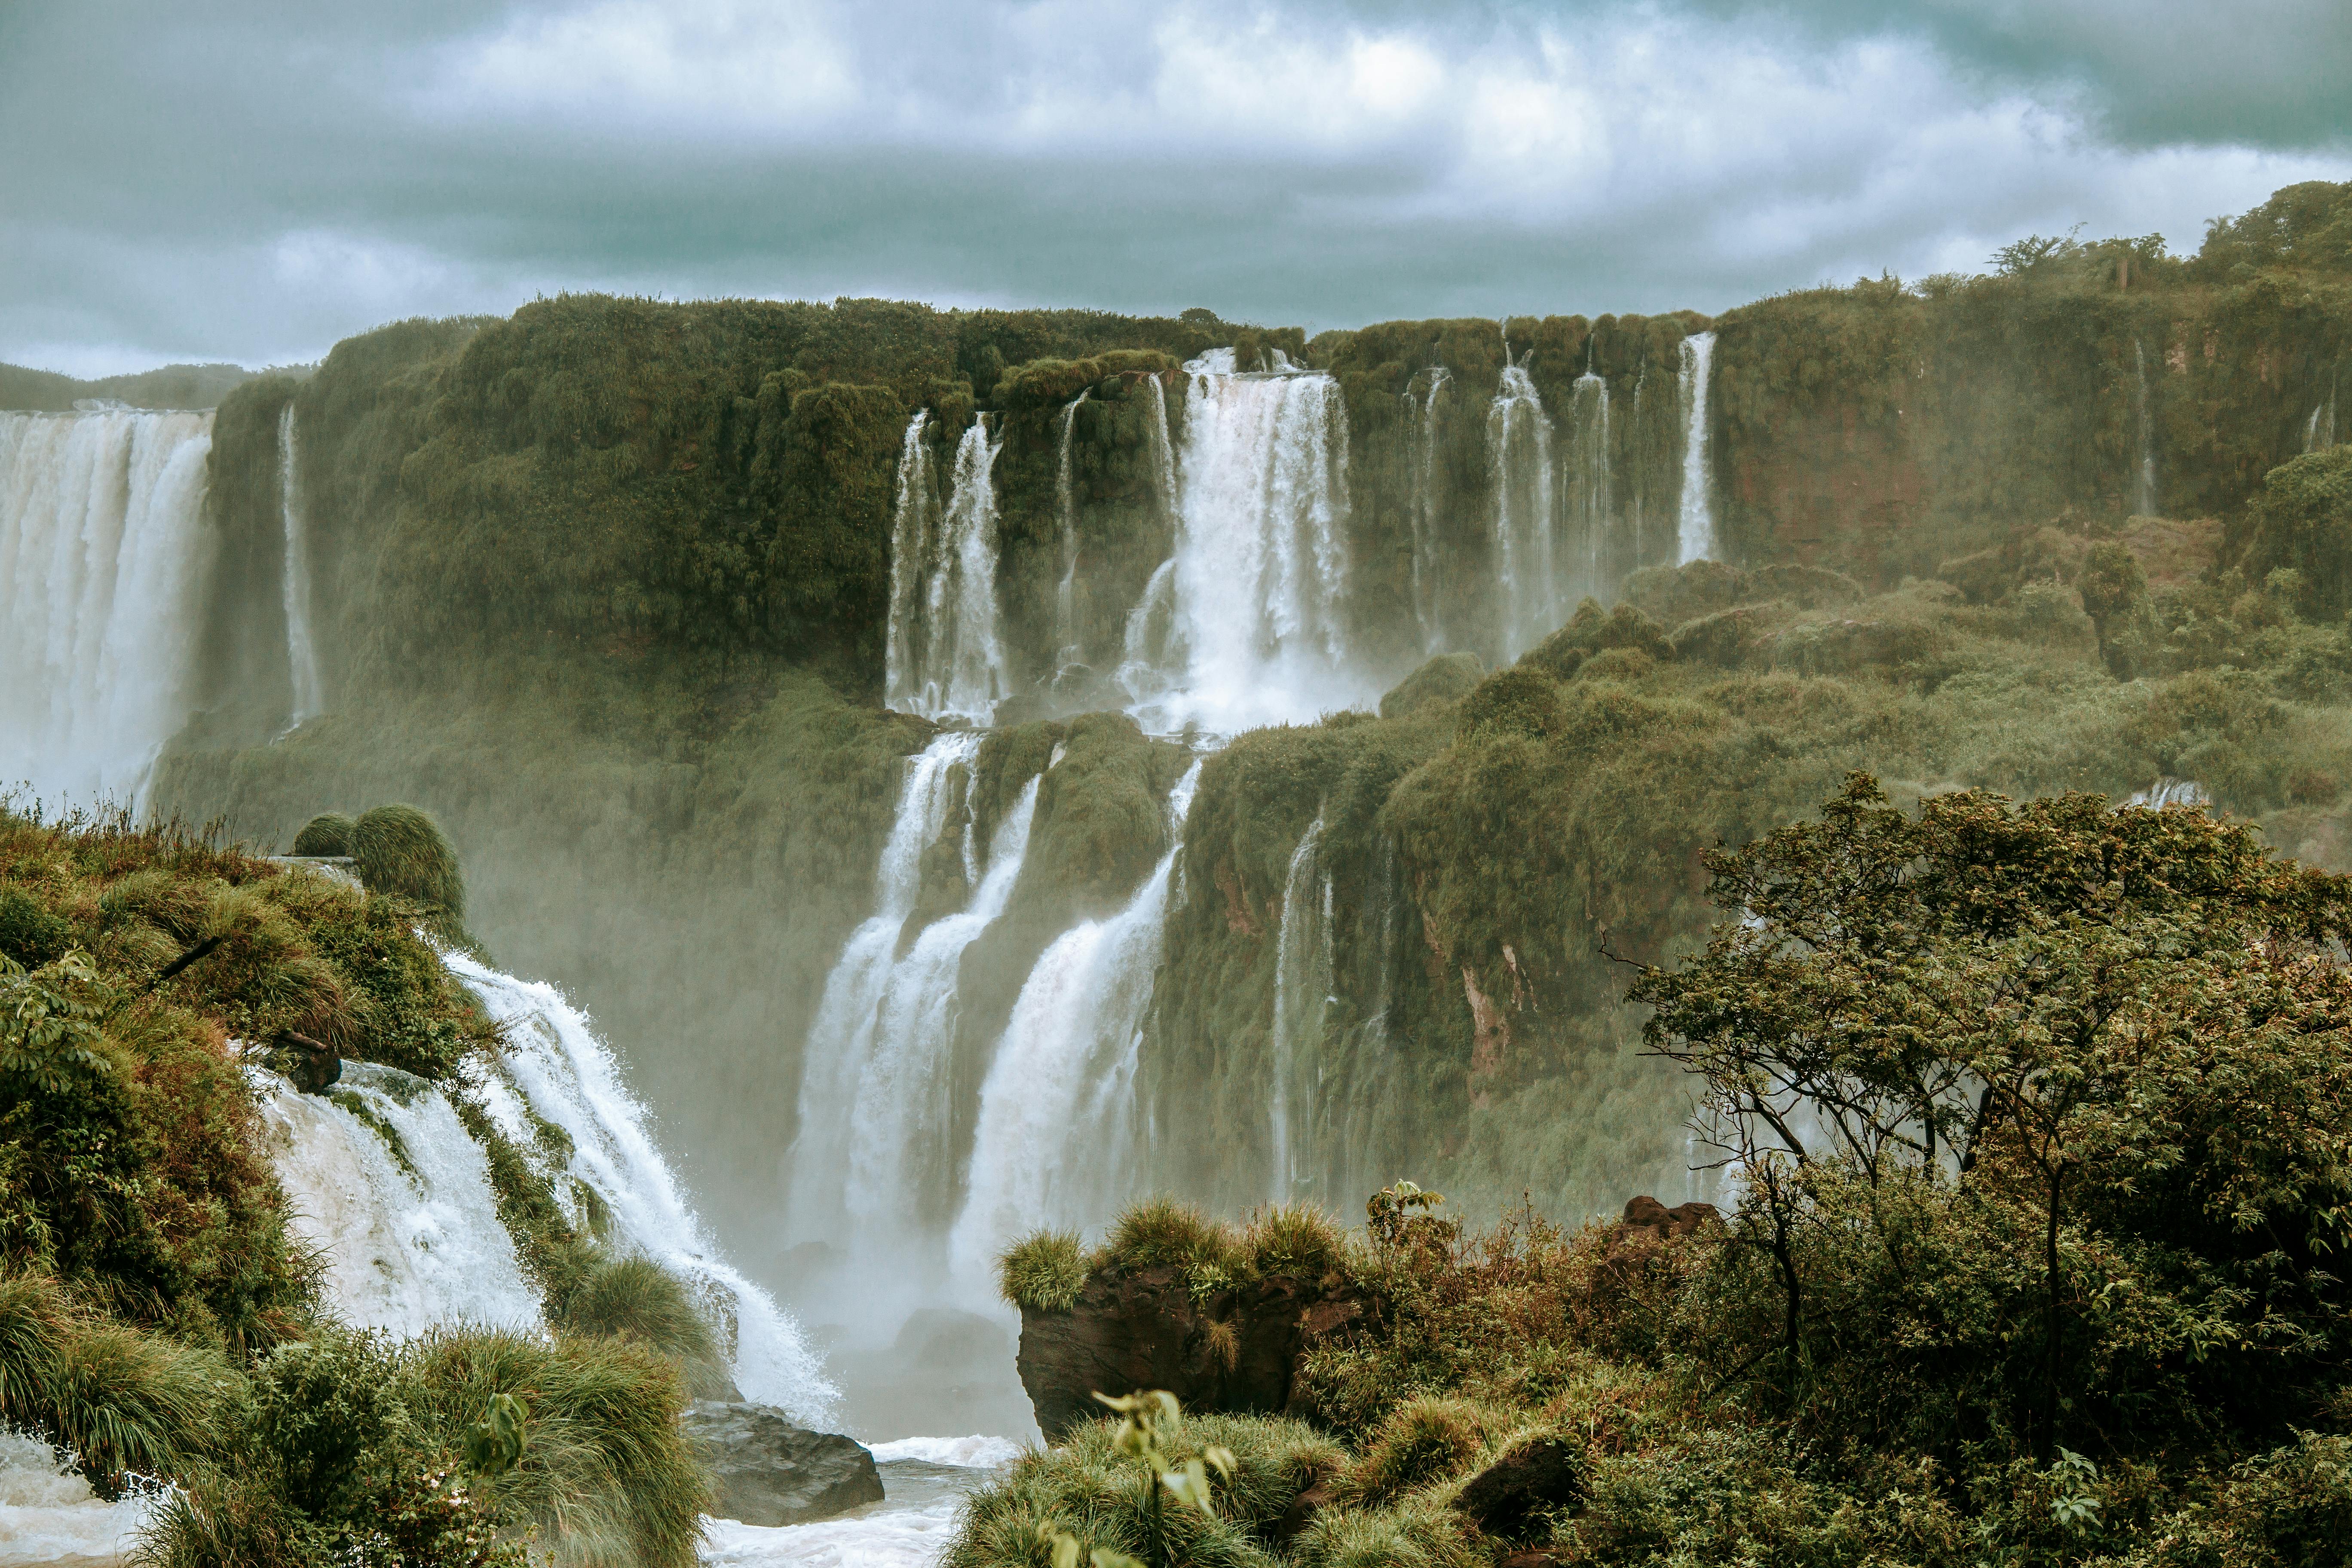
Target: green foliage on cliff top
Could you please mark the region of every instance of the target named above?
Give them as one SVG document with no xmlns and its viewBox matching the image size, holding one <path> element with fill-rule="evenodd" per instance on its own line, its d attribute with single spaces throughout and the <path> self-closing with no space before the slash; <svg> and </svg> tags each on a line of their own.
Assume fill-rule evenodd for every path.
<svg viewBox="0 0 2352 1568">
<path fill-rule="evenodd" d="M 1260 1534 L 1280 1496 L 1218 1495 L 1217 1518 L 1277 1563 L 1489 1563 L 1523 1550 L 1565 1564 L 1757 1562 L 1969 1568 L 1987 1563 L 2294 1568 L 2341 1555 L 2336 1531 L 2352 1511 L 2342 1244 L 2341 1125 L 2352 1110 L 2352 882 L 2273 858 L 2252 828 L 2196 810 L 2123 808 L 2084 795 L 2015 804 L 1984 793 L 1944 794 L 1901 811 L 1857 775 L 1806 822 L 1706 857 L 1720 921 L 1706 951 L 1640 973 L 1654 1047 L 1696 1076 L 1703 1144 L 1738 1162 L 1727 1211 L 1559 1227 L 1527 1209 L 1478 1234 L 1375 1197 L 1349 1274 L 1363 1317 L 1309 1346 L 1292 1403 L 1342 1442 L 1284 1485 L 1326 1479 L 1306 1531 Z M 950 1562 L 1032 1562 L 1013 1526 L 1043 1521 L 1139 1551 L 1099 1424 L 976 1496 Z M 1473 1477 L 1550 1454 L 1547 1495 L 1512 1509 Z M 1297 1432 L 1290 1421 L 1221 1417 L 1217 1436 L 1238 1453 Z"/>
</svg>

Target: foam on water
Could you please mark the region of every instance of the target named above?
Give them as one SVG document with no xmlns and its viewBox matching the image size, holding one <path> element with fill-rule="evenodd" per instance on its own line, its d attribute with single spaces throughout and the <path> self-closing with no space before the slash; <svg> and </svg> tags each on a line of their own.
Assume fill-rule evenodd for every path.
<svg viewBox="0 0 2352 1568">
<path fill-rule="evenodd" d="M 411 1337 L 438 1324 L 461 1322 L 534 1330 L 542 1320 L 540 1296 L 524 1279 L 507 1232 L 498 1218 L 486 1153 L 467 1133 L 441 1091 L 424 1080 L 385 1067 L 350 1062 L 331 1098 L 298 1093 L 276 1075 L 256 1071 L 266 1145 L 289 1204 L 289 1226 L 297 1237 L 323 1256 L 327 1296 L 342 1317 L 359 1325 Z"/>
<path fill-rule="evenodd" d="M 129 1557 L 158 1493 L 135 1489 L 112 1504 L 98 1499 L 86 1479 L 67 1470 L 48 1444 L 18 1434 L 0 1432 L 0 1565 L 51 1564 L 68 1568 L 112 1568 Z"/>
</svg>

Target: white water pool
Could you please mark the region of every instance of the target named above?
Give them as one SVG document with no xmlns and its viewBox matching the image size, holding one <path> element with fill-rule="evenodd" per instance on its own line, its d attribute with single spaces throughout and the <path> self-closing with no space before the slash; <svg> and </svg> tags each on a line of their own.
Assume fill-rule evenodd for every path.
<svg viewBox="0 0 2352 1568">
<path fill-rule="evenodd" d="M 714 1568 L 932 1568 L 950 1542 L 964 1494 L 991 1478 L 1022 1451 L 1020 1446 L 1002 1436 L 974 1436 L 962 1437 L 914 1437 L 871 1446 L 886 1491 L 885 1500 L 835 1518 L 811 1524 L 770 1528 L 716 1519 L 707 1521 L 701 1561 Z"/>
</svg>

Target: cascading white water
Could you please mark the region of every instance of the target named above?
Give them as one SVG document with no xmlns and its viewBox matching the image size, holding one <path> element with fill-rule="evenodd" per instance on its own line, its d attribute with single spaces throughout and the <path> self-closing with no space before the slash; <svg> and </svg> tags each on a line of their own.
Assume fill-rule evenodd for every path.
<svg viewBox="0 0 2352 1568">
<path fill-rule="evenodd" d="M 300 498 L 296 409 L 290 399 L 281 410 L 278 430 L 283 550 L 281 595 L 287 628 L 289 664 L 292 699 L 287 728 L 289 732 L 324 709 L 324 690 L 311 631 L 311 584 L 307 526 Z"/>
<path fill-rule="evenodd" d="M 469 1137 L 443 1093 L 430 1083 L 389 1068 L 352 1063 L 330 1097 L 298 1094 L 274 1075 L 257 1072 L 267 1147 L 290 1205 L 289 1228 L 324 1258 L 326 1297 L 343 1318 L 359 1326 L 411 1337 L 438 1324 L 460 1322 L 527 1329 L 542 1321 L 540 1296 L 524 1279 L 508 1233 L 499 1220 L 486 1152 Z"/>
<path fill-rule="evenodd" d="M 1501 602 L 1501 651 L 1506 659 L 1516 658 L 1557 625 L 1558 595 L 1550 422 L 1534 384 L 1523 366 L 1507 363 L 1487 416 L 1487 443 L 1495 500 L 1491 538 L 1496 579 Z"/>
<path fill-rule="evenodd" d="M 1288 865 L 1276 942 L 1276 964 L 1270 1039 L 1272 1062 L 1269 1125 L 1271 1154 L 1270 1200 L 1278 1204 L 1293 1201 L 1299 1182 L 1293 1114 L 1302 1044 L 1311 1048 L 1320 1036 L 1325 999 L 1330 987 L 1329 952 L 1323 942 L 1328 932 L 1330 885 L 1326 878 L 1320 909 L 1312 896 L 1325 819 L 1318 814 L 1300 840 Z"/>
<path fill-rule="evenodd" d="M 1175 786 L 1169 800 L 1171 846 L 1120 913 L 1105 920 L 1084 921 L 1065 932 L 1041 954 L 1024 984 L 983 1082 L 966 1201 L 950 1236 L 950 1265 L 970 1297 L 986 1300 L 995 1260 L 1004 1245 L 1042 1225 L 1084 1228 L 1102 1224 L 1145 1185 L 1131 1105 L 1144 1025 L 1160 958 L 1170 889 L 1201 766 L 1196 760 Z"/>
<path fill-rule="evenodd" d="M 445 959 L 500 1027 L 504 1043 L 494 1063 L 476 1063 L 471 1080 L 491 1119 L 518 1148 L 544 1147 L 541 1127 L 559 1128 L 571 1147 L 562 1157 L 558 1197 L 570 1205 L 576 1223 L 590 1219 L 572 1183 L 595 1194 L 607 1245 L 652 1259 L 686 1281 L 719 1324 L 733 1381 L 748 1399 L 785 1409 L 805 1424 L 825 1419 L 835 1394 L 800 1329 L 763 1290 L 739 1273 L 714 1245 L 648 1132 L 645 1108 L 624 1087 L 612 1054 L 583 1016 L 553 986 L 506 975 L 456 952 Z"/>
<path fill-rule="evenodd" d="M 67 415 L 0 414 L 0 787 L 26 783 L 40 798 L 139 802 L 161 749 L 188 716 L 189 678 L 212 553 L 200 525 L 213 416 L 208 413 L 137 411 L 119 407 Z"/>
<path fill-rule="evenodd" d="M 2306 422 L 2303 448 L 2305 454 L 2329 451 L 2336 444 L 2336 385 L 2332 376 L 2327 397 L 2315 405 Z"/>
<path fill-rule="evenodd" d="M 910 776 L 885 855 L 877 915 L 854 933 L 828 981 L 807 1043 L 799 1133 L 792 1154 L 793 1209 L 815 1239 L 845 1239 L 856 1250 L 888 1253 L 914 1240 L 923 1203 L 944 1195 L 954 1175 L 946 1160 L 958 978 L 964 950 L 1004 910 L 1021 870 L 1040 783 L 1033 777 L 996 829 L 987 862 L 965 909 L 933 921 L 899 953 L 903 925 L 917 899 L 919 851 L 946 826 L 945 771 L 977 755 L 978 736 L 956 735 L 933 742 Z"/>
<path fill-rule="evenodd" d="M 267 1148 L 289 1205 L 289 1226 L 322 1258 L 328 1301 L 349 1322 L 406 1336 L 457 1323 L 535 1331 L 542 1321 L 541 1297 L 524 1274 L 499 1215 L 486 1151 L 471 1138 L 441 1088 L 388 1067 L 350 1062 L 328 1096 L 298 1094 L 274 1075 L 255 1070 Z M 648 1134 L 644 1108 L 623 1089 L 613 1058 L 584 1018 L 552 986 L 519 980 L 453 952 L 443 957 L 500 1027 L 505 1042 L 495 1062 L 468 1061 L 466 1083 L 499 1131 L 542 1171 L 574 1224 L 599 1230 L 606 1246 L 651 1258 L 685 1280 L 720 1327 L 733 1380 L 749 1398 L 785 1408 L 805 1423 L 824 1419 L 835 1395 L 797 1326 L 716 1250 Z"/>
<path fill-rule="evenodd" d="M 138 1540 L 162 1493 L 135 1484 L 113 1503 L 98 1499 L 86 1478 L 75 1472 L 47 1443 L 15 1433 L 0 1431 L 0 1568 L 45 1564 L 51 1568 L 111 1568 L 132 1560 Z"/>
<path fill-rule="evenodd" d="M 1606 379 L 1589 369 L 1572 384 L 1563 479 L 1567 493 L 1567 525 L 1579 565 L 1578 581 L 1555 602 L 1552 626 L 1564 620 L 1575 595 L 1603 593 L 1613 584 L 1615 505 L 1611 434 L 1611 394 Z"/>
<path fill-rule="evenodd" d="M 1346 629 L 1348 477 L 1347 420 L 1336 383 L 1327 374 L 1292 372 L 1239 374 L 1229 348 L 1190 361 L 1179 469 L 1181 480 L 1171 579 L 1171 625 L 1158 691 L 1135 710 L 1149 726 L 1169 730 L 1193 721 L 1218 731 L 1301 718 L 1363 700 L 1366 683 L 1351 668 Z"/>
<path fill-rule="evenodd" d="M 1172 525 L 1177 518 L 1180 502 L 1178 474 L 1173 443 L 1171 437 L 1164 384 L 1158 374 L 1147 378 L 1154 417 L 1148 430 L 1157 496 L 1163 519 Z"/>
<path fill-rule="evenodd" d="M 1445 366 L 1431 366 L 1423 396 L 1416 403 L 1409 388 L 1403 395 L 1413 423 L 1411 459 L 1412 489 L 1409 514 L 1412 542 L 1411 582 L 1413 607 L 1423 653 L 1434 653 L 1444 645 L 1444 636 L 1438 597 L 1437 435 L 1436 405 L 1439 395 L 1449 386 L 1452 377 Z"/>
<path fill-rule="evenodd" d="M 1685 336 L 1681 346 L 1680 397 L 1685 418 L 1677 539 L 1677 563 L 1715 559 L 1717 547 L 1712 508 L 1713 477 L 1708 404 L 1715 331 L 1709 331 Z"/>
<path fill-rule="evenodd" d="M 893 523 L 891 608 L 886 651 L 886 694 L 890 705 L 937 719 L 960 717 L 985 723 L 1008 690 L 1007 665 L 998 632 L 995 583 L 998 513 L 992 470 L 1003 443 L 992 436 L 988 416 L 979 416 L 960 438 L 945 506 L 939 502 L 925 429 L 926 414 L 918 412 L 902 439 Z"/>
<path fill-rule="evenodd" d="M 2157 515 L 2158 495 L 2154 425 L 2143 342 L 2135 339 L 2135 394 L 2134 402 L 2137 445 L 2137 458 L 2133 476 L 2130 510 L 2134 515 L 2149 516 Z"/>
<path fill-rule="evenodd" d="M 1072 462 L 1072 436 L 1077 410 L 1090 394 L 1084 392 L 1064 406 L 1060 416 L 1055 479 L 1055 497 L 1063 569 L 1056 594 L 1056 639 L 1058 666 L 1066 667 L 1081 659 L 1076 626 L 1076 587 L 1077 555 L 1075 489 Z"/>
<path fill-rule="evenodd" d="M 926 579 L 925 564 L 938 524 L 938 496 L 926 428 L 930 416 L 926 409 L 917 409 L 904 431 L 896 474 L 890 567 L 890 593 L 886 637 L 886 700 L 903 708 L 913 700 L 927 629 L 923 616 Z"/>
</svg>

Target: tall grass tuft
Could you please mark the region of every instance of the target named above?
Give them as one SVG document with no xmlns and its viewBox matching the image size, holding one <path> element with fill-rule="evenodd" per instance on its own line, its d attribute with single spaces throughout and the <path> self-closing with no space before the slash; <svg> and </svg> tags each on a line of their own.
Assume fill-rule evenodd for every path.
<svg viewBox="0 0 2352 1568">
<path fill-rule="evenodd" d="M 1243 1267 L 1253 1279 L 1288 1274 L 1313 1283 L 1348 1271 L 1349 1251 L 1346 1235 L 1337 1219 L 1318 1205 L 1302 1204 L 1266 1207 L 1256 1212 L 1243 1229 L 1237 1245 Z"/>
<path fill-rule="evenodd" d="M 0 1422 L 34 1433 L 81 1457 L 82 1468 L 101 1489 L 110 1489 L 124 1472 L 173 1475 L 221 1447 L 224 1419 L 235 1403 L 239 1380 L 219 1355 L 81 1312 L 55 1280 L 37 1274 L 0 1273 Z"/>
<path fill-rule="evenodd" d="M 527 1444 L 519 1464 L 495 1480 L 479 1483 L 496 1504 L 513 1509 L 539 1532 L 538 1546 L 565 1568 L 634 1563 L 645 1568 L 691 1568 L 709 1494 L 707 1479 L 679 1434 L 677 1415 L 686 1400 L 677 1367 L 647 1348 L 618 1340 L 562 1339 L 551 1343 L 505 1331 L 446 1331 L 427 1334 L 409 1350 L 403 1377 L 405 1402 L 429 1438 L 452 1446 L 499 1393 L 514 1394 L 527 1406 Z"/>
<path fill-rule="evenodd" d="M 334 812 L 314 816 L 298 833 L 292 844 L 291 854 L 301 857 L 348 857 L 352 855 L 357 824 L 350 817 Z"/>
<path fill-rule="evenodd" d="M 362 880 L 370 890 L 401 896 L 445 913 L 453 921 L 463 922 L 466 899 L 463 879 L 457 854 L 433 816 L 415 806 L 396 804 L 375 807 L 362 816 L 354 825 L 350 842 Z"/>
<path fill-rule="evenodd" d="M 1017 1563 L 1046 1568 L 1052 1557 L 1038 1535 L 1040 1528 L 1068 1531 L 1087 1548 L 1108 1548 L 1157 1563 L 1215 1565 L 1219 1568 L 1269 1568 L 1276 1560 L 1273 1531 L 1300 1493 L 1345 1464 L 1344 1450 L 1303 1423 L 1286 1418 L 1187 1416 L 1168 1442 L 1169 1456 L 1181 1463 L 1210 1447 L 1225 1447 L 1235 1459 L 1233 1476 L 1213 1482 L 1217 1517 L 1206 1518 L 1188 1507 L 1150 1508 L 1154 1477 L 1140 1461 L 1114 1449 L 1112 1423 L 1097 1422 L 1081 1428 L 1061 1447 L 1025 1455 L 1002 1479 L 971 1493 L 960 1537 L 942 1560 L 942 1568 L 992 1568 Z M 1163 1537 L 1151 1539 L 1155 1516 Z"/>
<path fill-rule="evenodd" d="M 1073 1231 L 1039 1231 L 1013 1244 L 999 1259 L 999 1291 L 1005 1300 L 1024 1310 L 1044 1312 L 1066 1312 L 1074 1307 L 1089 1274 L 1089 1260 L 1080 1237 Z"/>
<path fill-rule="evenodd" d="M 1198 1207 L 1161 1196 L 1132 1205 L 1119 1216 L 1104 1247 L 1103 1261 L 1116 1267 L 1136 1268 L 1171 1264 L 1192 1269 L 1217 1268 L 1230 1275 L 1238 1272 L 1239 1260 L 1233 1237 L 1224 1226 L 1205 1215 Z"/>
</svg>

